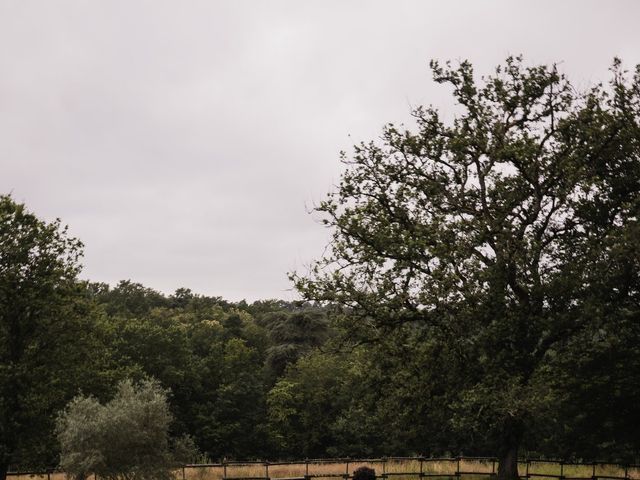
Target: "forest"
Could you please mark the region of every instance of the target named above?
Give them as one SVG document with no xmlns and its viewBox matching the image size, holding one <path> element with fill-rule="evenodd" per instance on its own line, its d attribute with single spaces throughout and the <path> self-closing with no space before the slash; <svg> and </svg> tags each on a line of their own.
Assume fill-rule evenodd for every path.
<svg viewBox="0 0 640 480">
<path fill-rule="evenodd" d="M 21 430 L 14 466 L 47 468 L 57 463 L 57 446 L 52 432 L 54 415 L 76 392 L 89 392 L 102 400 L 109 398 L 118 379 L 154 377 L 171 390 L 170 404 L 176 420 L 172 434 L 190 434 L 207 459 L 291 459 L 342 456 L 365 457 L 386 455 L 493 454 L 496 448 L 475 432 L 452 422 L 455 406 L 441 387 L 442 380 L 453 385 L 460 381 L 439 354 L 420 341 L 419 333 L 406 329 L 378 344 L 359 344 L 349 341 L 339 323 L 341 311 L 304 302 L 267 301 L 234 303 L 180 289 L 168 296 L 127 280 L 112 288 L 100 283 L 78 283 L 65 331 L 37 331 L 40 355 L 32 364 L 26 365 L 24 381 L 33 389 L 20 391 L 19 402 L 36 408 L 24 413 L 23 424 L 34 428 Z M 637 424 L 627 415 L 638 415 L 637 388 L 638 356 L 631 356 L 633 345 L 624 346 L 625 338 L 612 333 L 598 345 L 572 352 L 579 368 L 589 370 L 591 378 L 587 384 L 566 377 L 554 384 L 535 432 L 527 440 L 532 455 L 572 458 L 630 460 L 637 452 Z M 43 343 L 52 335 L 61 343 Z"/>
<path fill-rule="evenodd" d="M 365 457 L 392 455 L 494 454 L 498 446 L 480 429 L 497 421 L 491 418 L 466 418 L 456 391 L 464 385 L 464 370 L 440 346 L 425 339 L 423 330 L 409 324 L 373 341 L 348 326 L 349 311 L 336 305 L 297 301 L 228 302 L 221 298 L 198 295 L 183 287 L 168 296 L 127 279 L 114 286 L 73 279 L 51 299 L 40 295 L 38 307 L 60 317 L 41 319 L 19 332 L 3 329 L 3 341 L 23 347 L 18 374 L 8 375 L 13 364 L 3 363 L 3 419 L 15 414 L 13 424 L 3 424 L 3 449 L 11 451 L 12 468 L 43 468 L 57 465 L 58 446 L 53 432 L 56 415 L 74 395 L 84 391 L 102 401 L 111 398 L 118 380 L 155 378 L 170 391 L 170 407 L 175 420 L 171 427 L 171 436 L 191 435 L 202 455 L 192 461 L 231 459 L 292 459 L 340 456 Z M 636 344 L 623 328 L 600 331 L 596 342 L 571 344 L 563 356 L 548 363 L 555 380 L 544 387 L 544 398 L 537 397 L 535 428 L 524 437 L 524 451 L 533 456 L 630 461 L 637 457 L 639 408 L 638 397 L 640 363 Z M 59 235 L 59 225 L 45 224 L 6 195 L 1 200 L 3 220 L 17 213 L 32 241 L 37 226 L 40 235 Z M 78 268 L 75 258 L 68 258 L 70 268 Z M 7 411 L 13 396 L 16 412 Z"/>
</svg>

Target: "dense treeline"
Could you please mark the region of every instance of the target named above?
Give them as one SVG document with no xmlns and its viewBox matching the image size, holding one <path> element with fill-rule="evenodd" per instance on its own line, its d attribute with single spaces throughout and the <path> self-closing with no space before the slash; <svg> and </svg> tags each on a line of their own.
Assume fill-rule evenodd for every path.
<svg viewBox="0 0 640 480">
<path fill-rule="evenodd" d="M 20 454 L 12 460 L 21 467 L 56 465 L 57 446 L 50 431 L 55 412 L 80 390 L 105 400 L 111 397 L 116 382 L 127 377 L 138 381 L 152 376 L 171 391 L 170 403 L 175 419 L 172 435 L 191 434 L 205 459 L 285 458 L 453 453 L 490 454 L 494 447 L 477 432 L 456 429 L 451 390 L 441 388 L 444 383 L 453 385 L 461 381 L 447 353 L 425 340 L 426 332 L 407 328 L 374 343 L 357 343 L 341 326 L 342 315 L 336 310 L 302 302 L 267 301 L 234 303 L 180 289 L 168 296 L 128 280 L 113 287 L 96 283 L 79 283 L 77 300 L 82 319 L 60 348 L 81 356 L 73 370 L 57 370 L 55 364 L 47 366 L 41 389 L 55 392 L 33 429 L 22 431 Z M 581 366 L 595 361 L 600 371 L 590 384 L 576 384 L 566 377 L 557 383 L 554 397 L 541 406 L 542 428 L 527 439 L 532 454 L 628 460 L 637 455 L 639 443 L 635 420 L 638 416 L 638 384 L 629 378 L 640 366 L 635 350 L 620 350 L 619 339 L 604 337 L 592 345 L 584 344 L 575 353 Z M 626 355 L 634 365 L 619 368 Z"/>
</svg>

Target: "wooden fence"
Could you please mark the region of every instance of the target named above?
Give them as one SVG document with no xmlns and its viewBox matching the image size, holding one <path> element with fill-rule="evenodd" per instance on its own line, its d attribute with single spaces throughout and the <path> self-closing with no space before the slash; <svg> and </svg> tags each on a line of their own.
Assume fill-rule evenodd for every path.
<svg viewBox="0 0 640 480">
<path fill-rule="evenodd" d="M 339 478 L 345 480 L 353 478 L 353 471 L 360 466 L 367 466 L 376 470 L 377 477 L 381 479 L 402 480 L 431 478 L 454 479 L 490 478 L 497 476 L 498 459 L 494 457 L 452 457 L 438 458 L 416 457 L 388 457 L 377 459 L 353 459 L 349 458 L 315 459 L 293 462 L 227 462 L 211 464 L 190 464 L 183 467 L 181 472 L 182 480 L 306 480 Z M 622 465 L 605 462 L 580 463 L 550 460 L 524 459 L 519 462 L 520 479 L 594 480 L 640 480 L 640 465 Z"/>
<path fill-rule="evenodd" d="M 490 479 L 497 476 L 498 459 L 494 457 L 461 457 L 430 458 L 424 457 L 392 457 L 373 459 L 355 459 L 347 458 L 315 459 L 293 462 L 266 462 L 262 461 L 246 462 L 227 462 L 203 464 L 187 464 L 175 471 L 177 480 L 296 480 L 337 479 L 348 480 L 353 478 L 353 471 L 360 466 L 367 466 L 375 469 L 377 478 L 385 480 L 420 480 L 428 478 L 458 480 L 464 477 L 468 480 Z M 603 462 L 580 463 L 549 460 L 525 459 L 519 462 L 520 479 L 528 480 L 640 480 L 640 465 L 625 465 Z M 28 478 L 36 478 L 50 480 L 62 480 L 66 477 L 63 472 L 51 469 L 47 471 L 10 471 L 7 476 L 15 480 L 22 480 Z"/>
</svg>

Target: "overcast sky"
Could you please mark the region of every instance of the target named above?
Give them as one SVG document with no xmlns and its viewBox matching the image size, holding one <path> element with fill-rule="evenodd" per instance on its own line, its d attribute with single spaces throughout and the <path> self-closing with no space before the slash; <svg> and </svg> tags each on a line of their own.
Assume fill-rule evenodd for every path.
<svg viewBox="0 0 640 480">
<path fill-rule="evenodd" d="M 113 284 L 125 278 L 168 293 L 183 285 L 201 293 L 232 299 L 295 298 L 286 272 L 303 269 L 322 252 L 329 235 L 307 211 L 337 183 L 341 169 L 338 153 L 358 141 L 376 138 L 386 122 L 409 122 L 410 106 L 432 103 L 449 109 L 449 90 L 431 83 L 428 59 L 470 59 L 482 74 L 509 55 L 522 53 L 529 63 L 562 62 L 560 68 L 581 87 L 606 78 L 613 56 L 620 56 L 628 67 L 640 62 L 640 1 L 357 1 L 214 1 L 104 0 L 60 1 L 0 0 L 0 193 L 9 193 L 45 219 L 60 217 L 85 244 L 84 277 Z"/>
</svg>

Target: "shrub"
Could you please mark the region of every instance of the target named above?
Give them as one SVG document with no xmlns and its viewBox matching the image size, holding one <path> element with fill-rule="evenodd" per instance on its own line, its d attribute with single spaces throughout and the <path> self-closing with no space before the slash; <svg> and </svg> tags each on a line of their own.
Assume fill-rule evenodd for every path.
<svg viewBox="0 0 640 480">
<path fill-rule="evenodd" d="M 376 480 L 376 474 L 374 469 L 364 466 L 362 466 L 353 471 L 353 480 Z"/>
<path fill-rule="evenodd" d="M 60 466 L 68 475 L 82 479 L 93 473 L 106 480 L 159 480 L 172 478 L 172 470 L 178 466 L 176 455 L 170 450 L 168 429 L 173 419 L 168 407 L 166 391 L 154 380 L 148 380 L 135 385 L 128 379 L 118 385 L 114 399 L 102 405 L 93 397 L 78 396 L 69 403 L 66 409 L 59 414 L 57 421 L 57 435 L 61 448 Z M 185 457 L 185 446 L 194 445 L 187 440 L 180 440 L 179 457 Z"/>
</svg>

